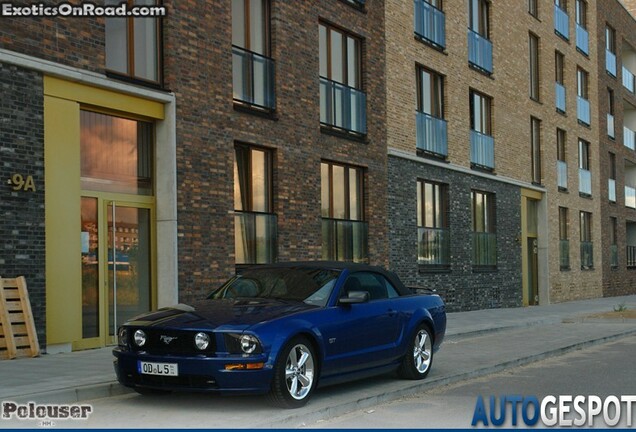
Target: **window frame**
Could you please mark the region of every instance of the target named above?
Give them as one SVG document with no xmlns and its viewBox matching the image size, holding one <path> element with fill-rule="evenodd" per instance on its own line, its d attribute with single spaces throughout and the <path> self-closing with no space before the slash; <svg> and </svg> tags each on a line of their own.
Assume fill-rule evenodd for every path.
<svg viewBox="0 0 636 432">
<path fill-rule="evenodd" d="M 532 16 L 537 19 L 539 19 L 539 11 L 538 0 L 528 0 L 528 13 Z"/>
<path fill-rule="evenodd" d="M 557 161 L 567 162 L 567 131 L 558 127 L 556 131 L 557 151 Z"/>
<path fill-rule="evenodd" d="M 581 27 L 586 30 L 587 30 L 588 6 L 587 2 L 584 0 L 575 0 L 575 22 Z"/>
<path fill-rule="evenodd" d="M 585 70 L 579 66 L 577 66 L 577 96 L 589 101 L 589 73 Z"/>
<path fill-rule="evenodd" d="M 569 235 L 570 226 L 569 215 L 569 209 L 566 207 L 558 206 L 559 232 L 559 242 L 567 241 L 568 247 L 567 256 L 563 256 L 563 249 L 559 246 L 559 256 L 560 270 L 562 271 L 570 269 L 570 251 L 569 244 L 570 240 Z"/>
<path fill-rule="evenodd" d="M 449 218 L 449 208 L 448 184 L 422 179 L 417 179 L 417 228 L 423 228 L 446 229 L 450 229 Z M 433 195 L 431 199 L 431 203 L 434 209 L 432 213 L 433 219 L 432 224 L 427 222 L 427 210 L 426 212 L 427 200 L 426 185 L 431 185 Z"/>
<path fill-rule="evenodd" d="M 591 172 L 590 155 L 590 143 L 580 137 L 578 141 L 579 149 L 579 161 L 578 165 L 579 169 L 583 169 Z"/>
<path fill-rule="evenodd" d="M 616 42 L 616 31 L 613 27 L 608 24 L 606 24 L 605 31 L 605 42 L 606 50 L 607 50 L 613 54 L 616 55 L 616 51 L 617 47 Z"/>
<path fill-rule="evenodd" d="M 444 79 L 445 77 L 439 73 L 429 68 L 418 65 L 416 66 L 417 104 L 417 109 L 418 111 L 439 119 L 444 119 L 445 114 L 444 97 Z M 430 96 L 429 104 L 432 112 L 426 112 L 423 107 L 424 105 L 424 74 L 428 74 L 430 78 L 430 87 L 428 93 Z"/>
<path fill-rule="evenodd" d="M 531 143 L 531 162 L 532 182 L 536 184 L 542 184 L 542 169 L 541 146 L 541 120 L 533 116 L 532 115 L 530 123 Z"/>
<path fill-rule="evenodd" d="M 328 194 L 329 196 L 328 213 L 327 217 L 323 214 L 324 208 L 321 198 L 321 217 L 327 219 L 360 222 L 366 221 L 365 202 L 365 198 L 364 193 L 365 189 L 364 178 L 364 169 L 357 166 L 337 162 L 321 160 L 321 172 L 322 174 L 322 166 L 326 164 L 328 171 Z M 333 167 L 336 166 L 344 168 L 344 186 L 345 218 L 339 218 L 334 216 L 334 194 Z M 351 197 L 350 170 L 355 170 L 358 184 L 357 191 L 358 203 L 357 203 L 359 219 L 351 219 Z M 321 183 L 323 180 L 321 175 Z"/>
<path fill-rule="evenodd" d="M 471 89 L 469 93 L 470 123 L 471 130 L 490 136 L 493 136 L 492 120 L 492 98 L 484 93 Z M 477 113 L 475 110 L 477 100 L 480 100 L 479 107 L 480 105 L 479 113 L 482 113 L 479 117 L 479 128 L 476 128 Z"/>
<path fill-rule="evenodd" d="M 529 36 L 529 95 L 532 100 L 540 101 L 540 59 L 539 55 L 540 37 L 530 31 Z"/>
<path fill-rule="evenodd" d="M 236 200 L 236 188 L 235 192 L 234 211 L 248 213 L 274 214 L 274 192 L 273 167 L 274 151 L 268 148 L 240 142 L 234 143 L 235 157 L 235 170 L 238 170 L 239 159 L 238 155 L 238 151 L 246 151 L 248 155 L 246 170 L 250 175 L 246 188 L 248 208 L 238 208 Z M 252 175 L 253 171 L 253 151 L 263 152 L 264 156 L 266 174 L 265 187 L 268 196 L 263 199 L 266 209 L 265 211 L 258 210 L 254 210 L 254 184 Z M 236 181 L 235 181 L 234 187 L 237 188 Z M 239 185 L 239 193 L 241 191 Z M 243 206 L 241 201 L 241 207 Z"/>
<path fill-rule="evenodd" d="M 469 25 L 469 29 L 486 39 L 490 40 L 490 0 L 469 0 L 469 14 L 468 19 Z"/>
<path fill-rule="evenodd" d="M 327 76 L 322 75 L 322 70 L 320 50 L 320 42 L 319 45 L 319 76 L 329 80 L 364 92 L 362 62 L 363 39 L 346 30 L 324 21 L 319 21 L 319 39 L 323 39 L 320 35 L 320 27 L 325 27 L 326 38 L 325 55 L 327 64 L 325 66 L 327 72 Z M 333 31 L 339 33 L 342 39 L 342 70 L 341 72 L 344 79 L 341 81 L 334 79 L 332 60 L 332 44 L 331 40 Z M 356 81 L 353 86 L 350 80 L 349 66 L 350 66 L 348 39 L 354 40 L 356 55 L 354 63 L 356 69 L 354 75 Z"/>
<path fill-rule="evenodd" d="M 555 82 L 561 85 L 565 85 L 565 55 L 561 52 L 559 50 L 555 50 Z"/>
</svg>

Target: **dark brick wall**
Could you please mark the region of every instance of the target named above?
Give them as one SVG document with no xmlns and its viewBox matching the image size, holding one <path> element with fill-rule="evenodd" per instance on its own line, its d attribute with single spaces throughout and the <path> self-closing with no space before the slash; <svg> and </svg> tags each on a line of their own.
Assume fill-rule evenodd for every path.
<svg viewBox="0 0 636 432">
<path fill-rule="evenodd" d="M 43 125 L 43 96 L 42 77 L 37 73 L 9 65 L 0 64 L 0 87 L 2 96 L 0 100 L 0 212 L 0 276 L 8 278 L 25 275 L 40 344 L 45 347 L 45 242 L 44 209 L 44 148 Z M 33 177 L 36 191 L 15 191 L 8 181 L 15 174 Z"/>
<path fill-rule="evenodd" d="M 320 178 L 320 163 L 323 159 L 349 163 L 366 168 L 366 218 L 369 222 L 371 263 L 387 264 L 386 215 L 386 143 L 383 123 L 385 110 L 384 93 L 383 0 L 370 0 L 362 12 L 339 0 L 291 2 L 273 0 L 272 5 L 272 55 L 276 65 L 276 112 L 271 118 L 234 110 L 232 89 L 231 2 L 225 1 L 203 6 L 203 2 L 181 2 L 170 9 L 170 15 L 165 24 L 165 83 L 177 95 L 179 279 L 180 300 L 186 302 L 208 291 L 234 273 L 233 178 L 234 142 L 244 142 L 267 147 L 274 150 L 274 211 L 278 216 L 278 255 L 280 261 L 321 259 Z M 363 86 L 368 98 L 368 133 L 365 143 L 321 133 L 319 117 L 319 70 L 318 27 L 320 19 L 338 25 L 363 39 Z"/>
<path fill-rule="evenodd" d="M 391 245 L 389 255 L 390 267 L 409 285 L 436 289 L 444 299 L 450 311 L 522 306 L 521 246 L 517 240 L 521 233 L 521 198 L 519 188 L 508 184 L 391 156 L 388 161 L 389 183 L 388 213 L 389 217 L 389 240 Z M 418 179 L 429 180 L 448 184 L 451 246 L 451 271 L 433 273 L 420 272 L 417 261 L 417 222 L 416 203 Z M 471 213 L 471 188 L 496 194 L 497 258 L 497 267 L 496 271 L 480 272 L 474 271 L 472 266 Z"/>
<path fill-rule="evenodd" d="M 628 269 L 626 265 L 626 226 L 628 222 L 636 223 L 636 210 L 625 207 L 624 187 L 625 183 L 625 162 L 636 164 L 636 158 L 633 151 L 624 146 L 623 136 L 624 106 L 636 106 L 636 97 L 622 86 L 622 63 L 621 59 L 623 42 L 636 48 L 636 21 L 618 1 L 607 2 L 598 2 L 596 6 L 598 18 L 597 46 L 604 48 L 598 50 L 599 131 L 601 186 L 602 247 L 601 251 L 603 282 L 603 293 L 605 297 L 636 294 L 636 269 Z M 617 60 L 617 77 L 613 77 L 606 72 L 605 48 L 605 29 L 607 23 L 616 30 Z M 617 217 L 618 268 L 610 268 L 610 217 Z M 614 91 L 615 107 L 615 139 L 609 139 L 607 132 L 607 115 L 609 108 L 607 93 L 608 87 Z M 608 181 L 610 173 L 609 152 L 616 154 L 616 203 L 610 203 L 608 193 Z"/>
</svg>

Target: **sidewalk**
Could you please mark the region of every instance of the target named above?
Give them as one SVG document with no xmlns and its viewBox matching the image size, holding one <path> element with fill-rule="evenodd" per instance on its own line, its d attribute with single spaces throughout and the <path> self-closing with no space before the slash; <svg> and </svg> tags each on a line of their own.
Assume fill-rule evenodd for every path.
<svg viewBox="0 0 636 432">
<path fill-rule="evenodd" d="M 591 314 L 612 311 L 614 306 L 624 302 L 629 310 L 636 310 L 636 296 L 579 301 L 555 305 L 524 308 L 483 310 L 448 314 L 447 338 L 436 358 L 431 375 L 425 380 L 417 382 L 380 378 L 376 381 L 351 384 L 344 393 L 341 385 L 319 390 L 309 406 L 299 410 L 285 410 L 267 419 L 273 425 L 294 427 L 378 403 L 399 398 L 439 386 L 486 374 L 610 340 L 636 334 L 636 320 L 619 321 L 584 319 Z M 131 392 L 116 382 L 112 364 L 111 347 L 65 354 L 45 355 L 35 358 L 0 361 L 0 401 L 69 403 L 124 394 Z M 270 423 L 260 423 L 253 426 L 268 427 Z"/>
</svg>

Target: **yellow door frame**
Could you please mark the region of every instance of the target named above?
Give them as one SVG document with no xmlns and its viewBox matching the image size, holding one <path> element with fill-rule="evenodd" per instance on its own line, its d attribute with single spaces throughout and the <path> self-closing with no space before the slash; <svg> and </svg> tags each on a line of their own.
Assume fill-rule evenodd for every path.
<svg viewBox="0 0 636 432">
<path fill-rule="evenodd" d="M 529 306 L 530 302 L 528 293 L 529 289 L 528 282 L 529 271 L 530 271 L 528 264 L 529 256 L 527 248 L 528 240 L 530 238 L 538 238 L 538 232 L 530 233 L 528 230 L 528 219 L 527 215 L 528 209 L 528 200 L 542 201 L 543 193 L 537 191 L 521 188 L 521 237 L 519 241 L 521 247 L 522 257 L 522 296 L 523 306 Z"/>
</svg>

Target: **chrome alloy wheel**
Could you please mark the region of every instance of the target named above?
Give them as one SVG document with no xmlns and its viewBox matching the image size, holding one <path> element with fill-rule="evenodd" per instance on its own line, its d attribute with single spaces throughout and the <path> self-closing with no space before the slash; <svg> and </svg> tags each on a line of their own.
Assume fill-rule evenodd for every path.
<svg viewBox="0 0 636 432">
<path fill-rule="evenodd" d="M 430 366 L 432 355 L 432 344 L 427 332 L 422 328 L 417 334 L 415 340 L 413 353 L 414 359 L 414 364 L 418 372 L 422 374 L 426 372 Z"/>
<path fill-rule="evenodd" d="M 288 392 L 295 400 L 302 400 L 308 395 L 311 390 L 314 379 L 315 370 L 313 357 L 311 351 L 303 344 L 297 344 L 291 350 L 286 361 L 285 372 L 285 378 Z"/>
</svg>

